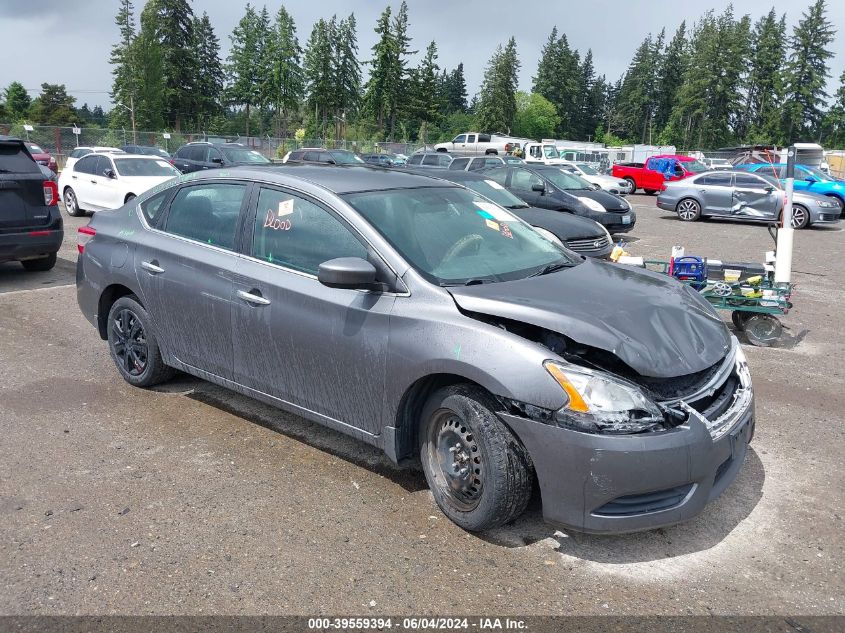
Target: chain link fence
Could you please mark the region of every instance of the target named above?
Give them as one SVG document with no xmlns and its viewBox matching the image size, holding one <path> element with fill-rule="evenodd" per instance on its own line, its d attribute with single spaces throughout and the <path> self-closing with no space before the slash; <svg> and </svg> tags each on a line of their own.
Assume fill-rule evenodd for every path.
<svg viewBox="0 0 845 633">
<path fill-rule="evenodd" d="M 345 149 L 360 153 L 398 153 L 409 155 L 420 148 L 421 144 L 384 142 L 318 138 L 304 139 L 231 135 L 224 136 L 203 132 L 182 133 L 170 132 L 133 131 L 129 129 L 112 129 L 87 127 L 79 128 L 48 126 L 30 126 L 32 130 L 27 130 L 23 124 L 0 124 L 0 135 L 10 135 L 35 143 L 54 156 L 60 170 L 64 165 L 67 157 L 76 147 L 85 146 L 121 147 L 132 144 L 158 147 L 172 153 L 184 144 L 195 141 L 236 142 L 247 146 L 274 160 L 280 159 L 289 151 L 303 147 L 322 147 L 336 149 Z"/>
</svg>

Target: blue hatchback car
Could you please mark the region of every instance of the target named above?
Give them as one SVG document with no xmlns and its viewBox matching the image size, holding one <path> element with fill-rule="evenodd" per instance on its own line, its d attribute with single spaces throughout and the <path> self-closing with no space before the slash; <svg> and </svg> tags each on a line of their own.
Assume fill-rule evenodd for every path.
<svg viewBox="0 0 845 633">
<path fill-rule="evenodd" d="M 795 165 L 794 187 L 795 191 L 805 191 L 831 197 L 839 203 L 841 213 L 845 207 L 845 181 L 838 180 L 825 173 L 818 168 L 805 165 Z M 785 183 L 786 173 L 786 163 L 773 164 L 765 163 L 739 165 L 737 168 L 753 172 L 760 172 L 775 176 Z"/>
</svg>

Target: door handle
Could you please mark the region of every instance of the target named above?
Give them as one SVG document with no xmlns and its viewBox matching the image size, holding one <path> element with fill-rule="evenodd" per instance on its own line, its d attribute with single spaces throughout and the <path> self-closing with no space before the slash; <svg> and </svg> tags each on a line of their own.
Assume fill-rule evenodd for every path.
<svg viewBox="0 0 845 633">
<path fill-rule="evenodd" d="M 143 261 L 142 260 L 141 267 L 151 273 L 155 274 L 159 274 L 164 272 L 166 270 L 151 262 Z"/>
<path fill-rule="evenodd" d="M 89 181 L 92 183 L 90 184 L 95 184 L 96 186 L 97 182 L 94 180 Z"/>
<path fill-rule="evenodd" d="M 253 294 L 250 292 L 239 290 L 236 295 L 241 299 L 250 303 L 257 305 L 269 305 L 271 301 L 259 295 Z"/>
<path fill-rule="evenodd" d="M 77 179 L 77 176 L 73 175 L 70 177 L 75 180 Z"/>
</svg>

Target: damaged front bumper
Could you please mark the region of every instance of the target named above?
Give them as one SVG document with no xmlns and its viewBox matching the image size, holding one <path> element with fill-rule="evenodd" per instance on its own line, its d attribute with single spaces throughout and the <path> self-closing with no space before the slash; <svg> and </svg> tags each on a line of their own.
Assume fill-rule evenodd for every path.
<svg viewBox="0 0 845 633">
<path fill-rule="evenodd" d="M 508 413 L 499 413 L 531 454 L 540 486 L 545 520 L 581 531 L 597 533 L 621 533 L 655 528 L 685 521 L 700 513 L 706 504 L 720 495 L 736 477 L 744 460 L 754 429 L 754 401 L 750 379 L 735 368 L 728 371 L 718 371 L 708 385 L 700 389 L 688 401 L 676 400 L 664 404 L 687 411 L 687 420 L 679 426 L 662 432 L 627 435 L 610 435 L 586 433 Z M 729 354 L 725 365 L 733 364 L 733 354 Z"/>
</svg>

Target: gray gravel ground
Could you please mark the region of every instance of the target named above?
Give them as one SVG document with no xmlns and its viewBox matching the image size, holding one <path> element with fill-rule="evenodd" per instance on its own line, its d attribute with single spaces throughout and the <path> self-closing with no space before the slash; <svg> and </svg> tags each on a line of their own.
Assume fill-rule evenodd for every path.
<svg viewBox="0 0 845 633">
<path fill-rule="evenodd" d="M 439 513 L 419 471 L 396 468 L 372 448 L 210 384 L 184 377 L 154 392 L 131 388 L 118 377 L 103 343 L 78 311 L 74 291 L 75 229 L 86 220 L 69 218 L 60 263 L 52 273 L 24 273 L 17 264 L 0 266 L 0 614 L 456 614 L 845 614 L 843 562 L 843 455 L 845 266 L 845 233 L 840 227 L 803 231 L 796 235 L 795 280 L 799 285 L 784 342 L 773 350 L 745 346 L 756 382 L 758 422 L 753 448 L 736 483 L 698 518 L 677 527 L 625 536 L 594 536 L 558 531 L 542 522 L 537 503 L 515 524 L 482 536 L 464 533 Z M 672 244 L 684 244 L 690 253 L 757 262 L 772 245 L 764 227 L 713 222 L 684 224 L 654 206 L 654 197 L 632 196 L 639 218 L 628 249 L 635 254 L 667 258 Z"/>
</svg>

